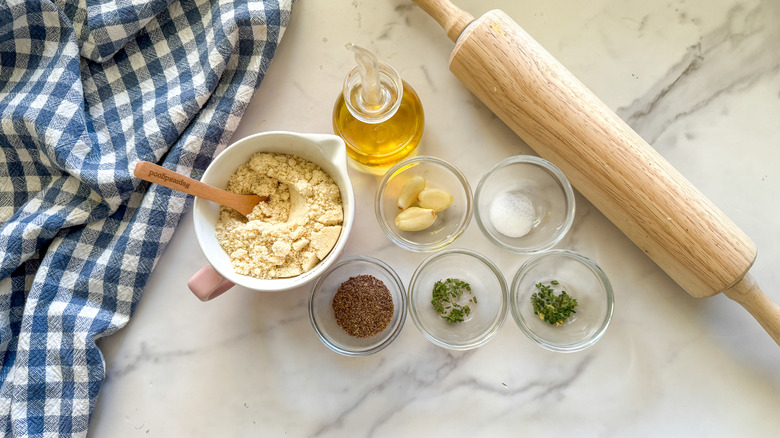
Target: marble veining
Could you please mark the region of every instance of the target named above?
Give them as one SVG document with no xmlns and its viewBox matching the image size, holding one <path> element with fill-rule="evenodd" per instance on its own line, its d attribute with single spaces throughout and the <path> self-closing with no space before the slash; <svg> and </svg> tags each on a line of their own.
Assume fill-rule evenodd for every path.
<svg viewBox="0 0 780 438">
<path fill-rule="evenodd" d="M 195 241 L 191 215 L 185 217 L 157 267 L 127 327 L 97 342 L 106 359 L 106 375 L 90 430 L 90 437 L 397 437 L 508 436 L 647 437 L 774 437 L 780 429 L 780 350 L 745 310 L 721 294 L 704 300 L 691 298 L 581 195 L 576 193 L 577 211 L 572 229 L 557 247 L 575 250 L 595 260 L 609 276 L 615 290 L 615 316 L 604 337 L 595 346 L 576 354 L 549 353 L 527 339 L 509 315 L 495 339 L 475 350 L 462 352 L 439 349 L 420 334 L 409 317 L 396 342 L 372 357 L 342 357 L 322 345 L 308 321 L 308 286 L 282 293 L 265 294 L 237 288 L 211 302 L 201 304 L 187 289 L 186 280 L 206 262 Z M 495 7 L 508 13 L 703 192 L 754 240 L 760 252 L 751 272 L 771 300 L 780 302 L 780 117 L 780 4 L 775 0 L 684 0 L 665 2 L 630 0 L 537 1 L 459 0 L 455 2 L 476 17 Z M 460 167 L 474 188 L 484 172 L 503 157 L 534 152 L 448 72 L 448 58 L 453 45 L 436 23 L 409 0 L 319 2 L 297 1 L 291 22 L 268 73 L 233 138 L 273 130 L 331 133 L 331 107 L 354 60 L 344 47 L 349 41 L 368 48 L 395 67 L 419 94 L 425 108 L 426 126 L 419 153 L 438 156 Z M 416 266 L 429 255 L 402 251 L 381 234 L 372 205 L 379 178 L 349 171 L 356 197 L 356 223 L 344 254 L 367 254 L 390 263 L 407 286 Z M 493 259 L 509 283 L 527 257 L 502 252 L 483 237 L 474 220 L 454 246 L 471 248 Z"/>
<path fill-rule="evenodd" d="M 780 68 L 780 30 L 772 20 L 772 16 L 759 7 L 746 11 L 741 4 L 732 8 L 727 15 L 727 21 L 712 31 L 702 36 L 699 41 L 689 47 L 683 58 L 649 91 L 626 107 L 619 108 L 615 111 L 651 144 L 655 144 L 661 134 L 669 125 L 687 117 L 705 107 L 724 94 L 737 93 L 777 74 Z M 714 70 L 724 73 L 714 77 L 709 73 Z"/>
</svg>

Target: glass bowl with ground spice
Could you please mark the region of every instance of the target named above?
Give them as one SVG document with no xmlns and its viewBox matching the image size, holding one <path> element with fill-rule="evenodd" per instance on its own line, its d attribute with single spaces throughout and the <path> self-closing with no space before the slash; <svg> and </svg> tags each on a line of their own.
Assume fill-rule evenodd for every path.
<svg viewBox="0 0 780 438">
<path fill-rule="evenodd" d="M 479 253 L 466 249 L 447 249 L 434 254 L 421 263 L 414 273 L 409 286 L 409 300 L 410 316 L 421 333 L 434 344 L 453 350 L 468 350 L 485 344 L 498 332 L 507 315 L 507 285 L 501 271 L 488 259 Z"/>
<path fill-rule="evenodd" d="M 583 255 L 567 250 L 551 250 L 532 257 L 523 264 L 514 277 L 510 292 L 510 310 L 517 324 L 528 337 L 542 347 L 552 351 L 573 352 L 582 350 L 596 343 L 604 334 L 611 320 L 614 309 L 614 295 L 609 279 L 597 264 Z"/>
<path fill-rule="evenodd" d="M 575 200 L 573 190 L 565 175 L 549 161 L 533 156 L 518 155 L 506 158 L 487 171 L 478 183 L 475 193 L 475 215 L 478 226 L 484 235 L 492 242 L 505 250 L 519 254 L 533 254 L 552 248 L 566 235 L 573 222 L 575 211 Z"/>
<path fill-rule="evenodd" d="M 325 346 L 340 354 L 348 356 L 366 356 L 377 352 L 388 346 L 398 336 L 405 322 L 407 310 L 407 298 L 402 281 L 392 268 L 382 261 L 371 257 L 356 255 L 342 259 L 319 278 L 312 289 L 309 302 L 309 315 L 314 330 Z"/>
<path fill-rule="evenodd" d="M 392 242 L 404 249 L 417 252 L 429 252 L 439 250 L 453 243 L 464 232 L 471 220 L 473 208 L 471 187 L 462 172 L 450 163 L 435 157 L 427 156 L 418 156 L 398 163 L 386 172 L 378 188 L 374 202 L 375 212 L 380 227 Z"/>
</svg>

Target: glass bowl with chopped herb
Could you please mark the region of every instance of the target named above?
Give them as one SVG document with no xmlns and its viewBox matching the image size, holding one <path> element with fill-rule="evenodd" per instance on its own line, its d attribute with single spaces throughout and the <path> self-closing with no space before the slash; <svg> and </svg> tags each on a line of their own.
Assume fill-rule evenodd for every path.
<svg viewBox="0 0 780 438">
<path fill-rule="evenodd" d="M 315 332 L 324 345 L 333 351 L 346 356 L 366 356 L 377 352 L 385 348 L 395 340 L 405 323 L 407 311 L 407 298 L 404 286 L 399 276 L 389 265 L 378 259 L 366 256 L 354 255 L 341 260 L 319 277 L 311 291 L 309 302 L 309 312 L 310 320 Z"/>
<path fill-rule="evenodd" d="M 528 337 L 542 347 L 552 351 L 573 352 L 582 350 L 592 345 L 600 339 L 610 323 L 614 309 L 614 295 L 609 279 L 597 264 L 583 255 L 567 250 L 551 250 L 532 257 L 523 264 L 513 279 L 509 297 L 511 313 L 517 324 Z"/>
<path fill-rule="evenodd" d="M 440 250 L 450 245 L 460 237 L 470 223 L 473 212 L 472 190 L 466 176 L 457 168 L 448 162 L 432 156 L 418 156 L 400 162 L 388 170 L 380 182 L 374 201 L 374 209 L 378 224 L 390 241 L 404 249 L 417 252 L 431 252 Z"/>
<path fill-rule="evenodd" d="M 434 344 L 446 348 L 456 350 L 468 350 L 485 344 L 498 332 L 507 315 L 507 285 L 501 272 L 492 261 L 477 252 L 466 249 L 447 249 L 430 256 L 419 265 L 411 279 L 408 292 L 410 316 L 421 333 Z"/>
</svg>

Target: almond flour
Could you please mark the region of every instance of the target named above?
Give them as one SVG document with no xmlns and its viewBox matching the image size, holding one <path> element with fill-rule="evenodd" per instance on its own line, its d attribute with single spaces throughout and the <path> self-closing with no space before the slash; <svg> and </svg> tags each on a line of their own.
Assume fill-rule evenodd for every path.
<svg viewBox="0 0 780 438">
<path fill-rule="evenodd" d="M 246 163 L 240 166 L 228 181 L 227 190 L 235 193 L 268 196 L 268 201 L 259 203 L 247 217 L 228 207 L 221 207 L 219 220 L 216 225 L 216 238 L 224 250 L 228 253 L 234 270 L 238 273 L 262 279 L 285 278 L 295 276 L 311 270 L 332 250 L 341 232 L 343 221 L 343 208 L 339 188 L 330 176 L 314 163 L 293 155 L 273 153 L 257 153 Z"/>
</svg>

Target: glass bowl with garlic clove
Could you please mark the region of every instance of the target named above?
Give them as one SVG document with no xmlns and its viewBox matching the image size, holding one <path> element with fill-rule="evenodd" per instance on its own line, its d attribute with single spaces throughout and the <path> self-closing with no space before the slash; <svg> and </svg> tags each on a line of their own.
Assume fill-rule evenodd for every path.
<svg viewBox="0 0 780 438">
<path fill-rule="evenodd" d="M 458 239 L 470 223 L 473 211 L 472 191 L 467 179 L 459 169 L 444 160 L 430 156 L 418 156 L 398 163 L 386 172 L 377 190 L 374 206 L 378 222 L 383 231 L 392 242 L 404 249 L 416 252 L 430 252 L 439 250 L 451 244 Z"/>
</svg>

